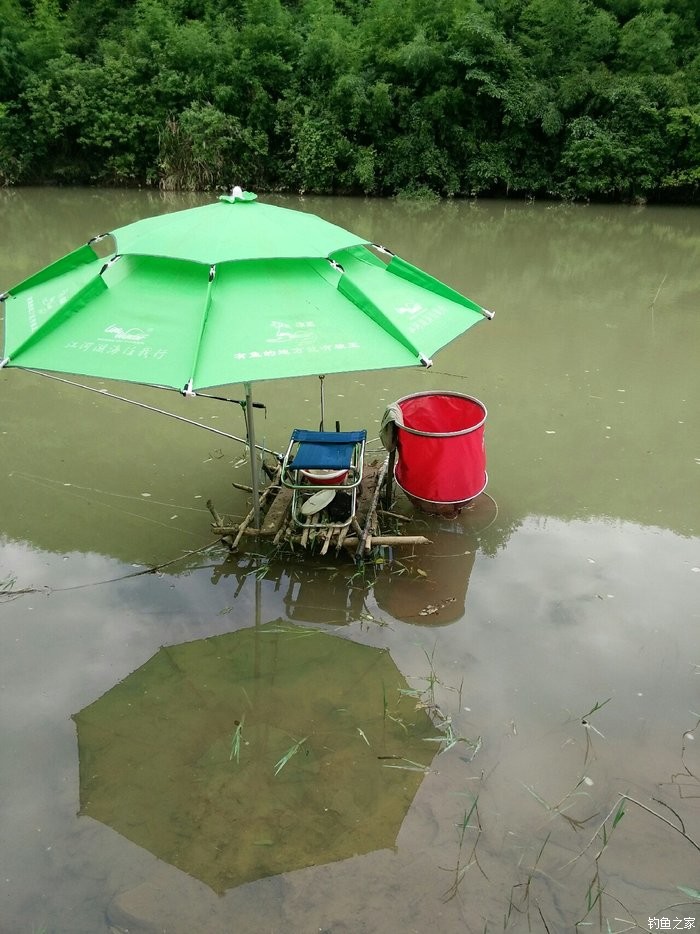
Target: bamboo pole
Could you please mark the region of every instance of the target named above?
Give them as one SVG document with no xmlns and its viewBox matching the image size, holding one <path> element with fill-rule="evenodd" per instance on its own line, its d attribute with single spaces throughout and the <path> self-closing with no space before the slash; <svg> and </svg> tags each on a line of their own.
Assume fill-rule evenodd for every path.
<svg viewBox="0 0 700 934">
<path fill-rule="evenodd" d="M 350 529 L 350 525 L 348 524 L 341 528 L 337 539 L 336 546 L 336 555 L 338 555 L 343 544 L 348 534 Z"/>
<path fill-rule="evenodd" d="M 244 533 L 246 533 L 251 522 L 255 517 L 256 513 L 256 509 L 252 509 L 243 520 L 239 526 L 231 547 L 236 549 Z M 255 529 L 255 534 L 259 533 L 259 529 Z"/>
<path fill-rule="evenodd" d="M 365 550 L 369 550 L 371 546 L 371 534 L 374 522 L 376 524 L 376 508 L 381 492 L 383 482 L 387 472 L 390 456 L 387 456 L 381 468 L 378 476 L 377 483 L 367 516 L 364 529 L 362 533 L 355 557 L 355 561 L 359 560 Z M 370 542 L 368 546 L 368 538 Z"/>
<path fill-rule="evenodd" d="M 400 521 L 406 522 L 411 521 L 411 517 L 391 511 L 386 510 L 382 509 L 378 509 L 376 513 L 380 516 L 383 516 Z"/>
<path fill-rule="evenodd" d="M 324 542 L 320 554 L 322 556 L 326 555 L 328 551 L 331 541 L 334 535 L 338 530 L 338 526 L 332 525 L 328 527 L 326 532 Z"/>
<path fill-rule="evenodd" d="M 395 465 L 396 453 L 396 448 L 393 448 L 389 453 L 387 474 L 386 477 L 386 488 L 384 500 L 385 509 L 387 510 L 391 509 L 393 489 L 392 489 Z"/>
<path fill-rule="evenodd" d="M 218 526 L 223 526 L 223 520 L 214 507 L 212 500 L 208 499 L 206 504 L 214 520 L 214 523 Z"/>
<path fill-rule="evenodd" d="M 431 544 L 431 540 L 423 536 L 382 535 L 378 535 L 371 538 L 373 546 L 390 545 L 424 545 Z M 343 541 L 343 546 L 349 549 L 355 548 L 363 541 L 358 537 L 348 537 Z"/>
<path fill-rule="evenodd" d="M 390 545 L 427 545 L 433 543 L 427 537 L 420 535 L 407 536 L 398 534 L 399 535 L 377 535 L 372 537 L 373 546 Z M 273 543 L 277 544 L 283 537 L 295 544 L 301 544 L 302 534 L 294 533 L 293 523 L 289 523 L 281 532 L 276 533 Z M 350 549 L 356 548 L 362 538 L 356 534 L 348 535 L 341 540 L 340 535 L 336 544 L 338 548 L 343 547 Z M 213 529 L 221 538 L 227 534 L 231 535 L 239 531 L 240 526 L 224 526 Z M 243 535 L 260 537 L 260 533 L 257 529 L 245 527 L 243 531 Z M 268 533 L 264 538 L 272 538 L 272 533 Z"/>
<path fill-rule="evenodd" d="M 275 545 L 279 544 L 280 540 L 284 537 L 287 529 L 288 523 L 283 519 L 282 523 L 276 533 L 274 534 L 273 543 Z"/>
<path fill-rule="evenodd" d="M 249 493 L 253 493 L 253 489 L 251 486 L 242 484 L 232 481 L 232 486 L 236 489 Z"/>
<path fill-rule="evenodd" d="M 214 507 L 211 501 L 207 501 L 207 506 L 215 521 L 213 528 L 219 535 L 236 534 L 231 546 L 231 550 L 236 549 L 244 533 L 249 534 L 261 535 L 260 527 L 249 529 L 250 524 L 254 519 L 259 527 L 260 521 L 260 510 L 269 496 L 277 487 L 269 485 L 262 491 L 254 502 L 253 507 L 238 526 L 224 526 L 223 521 Z"/>
</svg>

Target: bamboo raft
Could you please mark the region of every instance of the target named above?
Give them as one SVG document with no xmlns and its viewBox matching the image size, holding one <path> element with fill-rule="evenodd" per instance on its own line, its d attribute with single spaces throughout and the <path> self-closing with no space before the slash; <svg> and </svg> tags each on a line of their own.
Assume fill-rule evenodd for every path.
<svg viewBox="0 0 700 934">
<path fill-rule="evenodd" d="M 321 527 L 301 526 L 292 519 L 291 511 L 293 491 L 280 483 L 280 469 L 265 468 L 270 482 L 259 494 L 260 528 L 254 526 L 255 509 L 251 509 L 241 522 L 237 522 L 219 515 L 210 499 L 206 502 L 213 519 L 211 530 L 233 551 L 237 551 L 244 536 L 268 540 L 274 545 L 285 543 L 316 551 L 325 556 L 332 548 L 338 556 L 342 550 L 355 553 L 355 561 L 368 557 L 374 549 L 381 546 L 414 545 L 430 544 L 430 540 L 421 535 L 386 534 L 381 528 L 380 519 L 388 516 L 396 521 L 409 518 L 382 510 L 379 505 L 382 492 L 389 490 L 390 463 L 388 458 L 381 464 L 365 464 L 355 513 L 349 525 L 336 525 L 330 520 Z M 235 488 L 252 494 L 252 487 L 234 483 Z"/>
</svg>

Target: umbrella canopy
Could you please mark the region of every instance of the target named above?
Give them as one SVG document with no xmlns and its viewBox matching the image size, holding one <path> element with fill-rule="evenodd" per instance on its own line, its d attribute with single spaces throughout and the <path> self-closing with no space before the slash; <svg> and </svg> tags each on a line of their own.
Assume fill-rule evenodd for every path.
<svg viewBox="0 0 700 934">
<path fill-rule="evenodd" d="M 221 893 L 245 881 L 394 846 L 402 822 L 423 777 L 423 767 L 436 752 L 435 729 L 425 711 L 402 691 L 408 686 L 387 651 L 358 644 L 323 632 L 279 622 L 161 649 L 147 663 L 75 716 L 80 760 L 80 815 L 89 815 Z"/>
<path fill-rule="evenodd" d="M 158 385 L 188 392 L 235 382 L 430 364 L 430 356 L 490 313 L 416 267 L 385 251 L 388 263 L 371 250 L 367 241 L 314 215 L 259 203 L 251 193 L 241 193 L 205 206 L 146 219 L 112 231 L 115 249 L 110 259 L 98 258 L 91 241 L 0 296 L 5 301 L 5 332 L 1 366 L 16 366 Z"/>
</svg>

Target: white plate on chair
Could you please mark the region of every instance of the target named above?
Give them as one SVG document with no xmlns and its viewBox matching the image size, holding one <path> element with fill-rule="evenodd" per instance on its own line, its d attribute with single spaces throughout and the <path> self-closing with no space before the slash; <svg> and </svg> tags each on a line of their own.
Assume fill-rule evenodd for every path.
<svg viewBox="0 0 700 934">
<path fill-rule="evenodd" d="M 314 494 L 305 501 L 301 507 L 300 512 L 306 516 L 312 516 L 324 509 L 335 498 L 335 490 L 325 489 Z"/>
</svg>

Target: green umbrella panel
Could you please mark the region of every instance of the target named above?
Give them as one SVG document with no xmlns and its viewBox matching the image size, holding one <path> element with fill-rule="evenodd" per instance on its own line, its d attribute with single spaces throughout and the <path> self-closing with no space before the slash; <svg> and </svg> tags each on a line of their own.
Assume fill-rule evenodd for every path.
<svg viewBox="0 0 700 934">
<path fill-rule="evenodd" d="M 221 893 L 246 881 L 394 846 L 403 821 L 436 749 L 436 730 L 426 712 L 406 692 L 408 686 L 387 651 L 363 645 L 320 631 L 279 622 L 166 648 L 93 703 L 75 715 L 80 761 L 80 814 L 94 818 Z"/>
<path fill-rule="evenodd" d="M 250 193 L 224 197 L 214 204 L 142 220 L 112 232 L 116 250 L 106 262 L 88 243 L 0 296 L 5 306 L 4 344 L 0 367 L 21 367 L 168 387 L 190 396 L 203 389 L 233 383 L 245 384 L 248 440 L 255 449 L 251 383 L 260 380 L 431 364 L 431 355 L 491 313 L 416 267 L 380 248 L 388 262 L 370 250 L 365 240 L 314 215 L 260 203 Z M 253 502 L 257 512 L 257 478 L 253 470 Z"/>
<path fill-rule="evenodd" d="M 412 265 L 392 255 L 386 264 L 360 238 L 312 215 L 260 203 L 223 202 L 143 220 L 115 231 L 116 251 L 108 261 L 98 258 L 89 243 L 5 293 L 5 331 L 2 364 L 158 385 L 189 392 L 229 383 L 429 364 L 431 355 L 490 313 Z"/>
</svg>

